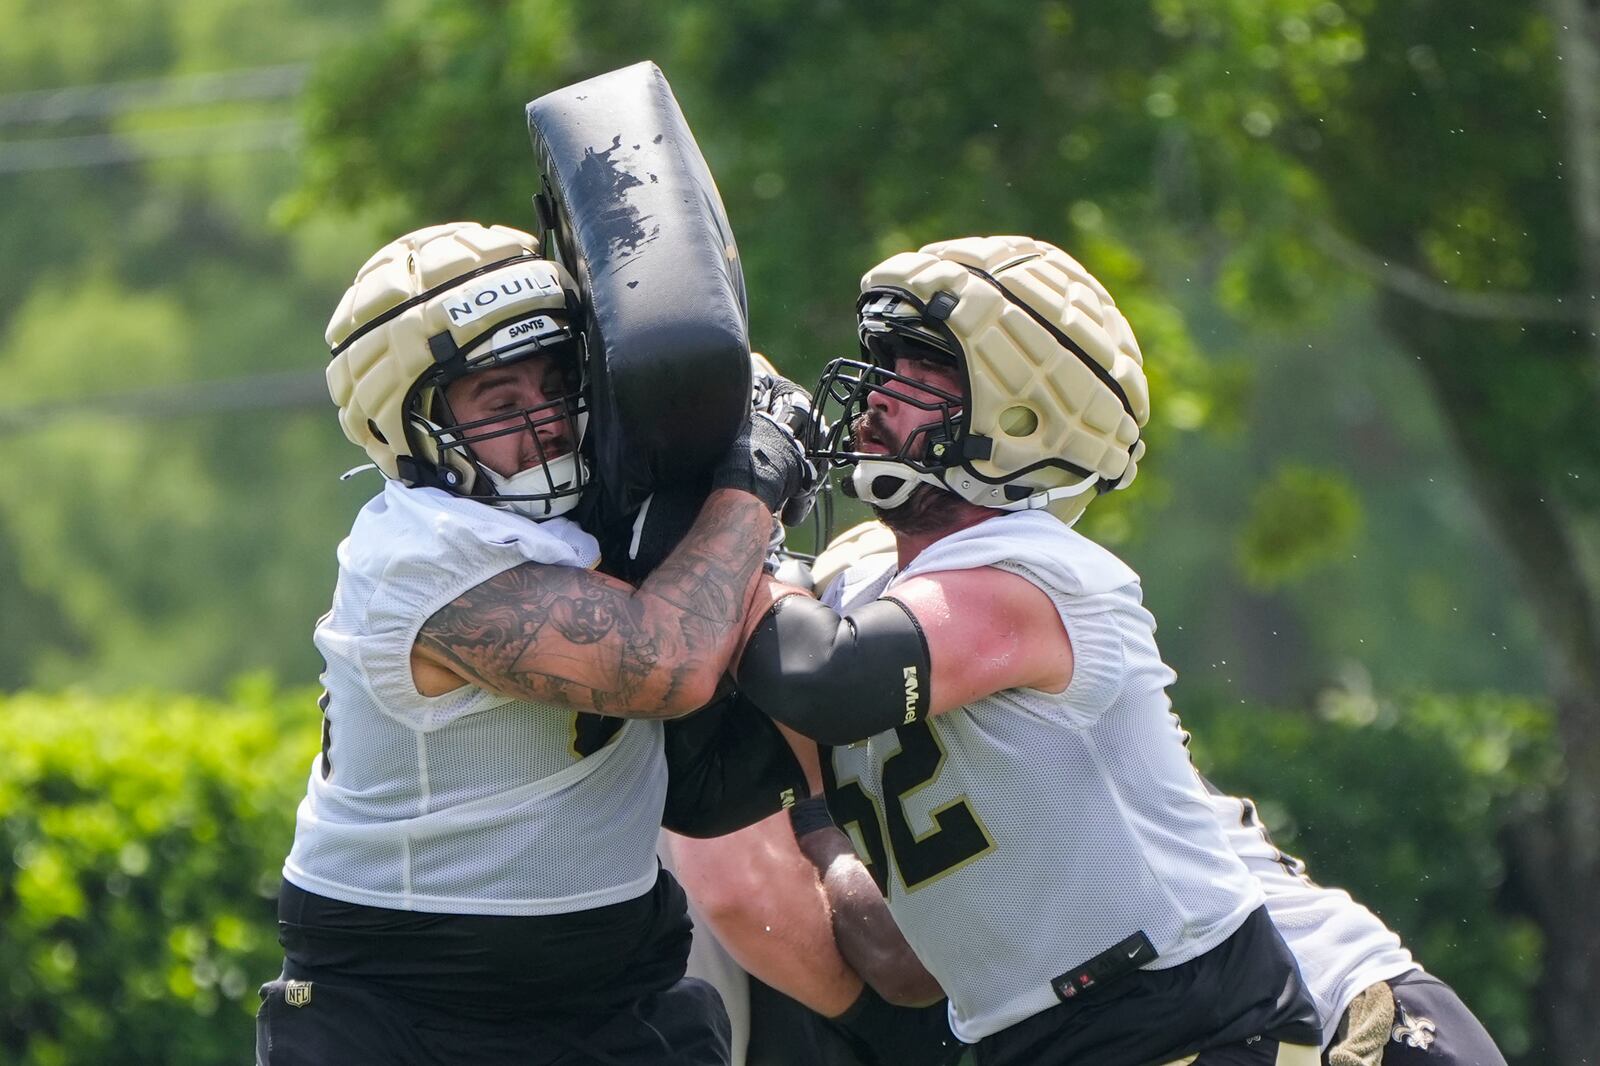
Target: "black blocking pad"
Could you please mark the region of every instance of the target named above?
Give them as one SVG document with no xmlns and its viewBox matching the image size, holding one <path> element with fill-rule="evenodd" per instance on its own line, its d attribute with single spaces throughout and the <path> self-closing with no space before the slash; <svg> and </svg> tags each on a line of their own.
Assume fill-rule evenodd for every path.
<svg viewBox="0 0 1600 1066">
<path fill-rule="evenodd" d="M 541 96 L 526 107 L 542 182 L 534 201 L 545 233 L 554 237 L 557 253 L 577 278 L 586 306 L 592 388 L 589 436 L 593 441 L 597 476 L 609 513 L 628 515 L 657 487 L 706 484 L 707 475 L 749 414 L 751 377 L 744 279 L 734 239 L 713 179 L 661 70 L 646 61 Z"/>
</svg>

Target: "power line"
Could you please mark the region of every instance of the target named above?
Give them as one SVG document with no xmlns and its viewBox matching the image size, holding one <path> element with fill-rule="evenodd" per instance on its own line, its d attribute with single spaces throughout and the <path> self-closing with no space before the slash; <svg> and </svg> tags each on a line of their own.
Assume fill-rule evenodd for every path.
<svg viewBox="0 0 1600 1066">
<path fill-rule="evenodd" d="M 224 101 L 272 99 L 297 96 L 303 88 L 309 67 L 302 63 L 227 71 L 28 91 L 0 96 L 0 126 L 58 123 L 72 118 L 101 117 L 162 108 L 199 105 Z"/>
<path fill-rule="evenodd" d="M 100 117 L 225 101 L 274 99 L 297 95 L 303 88 L 308 68 L 304 63 L 33 91 L 0 96 L 0 127 L 57 123 L 76 118 Z M 161 386 L 113 394 L 51 401 L 0 409 L 0 433 L 21 431 L 46 421 L 92 413 L 146 419 L 260 410 L 323 408 L 330 402 L 321 370 L 297 370 Z M 291 149 L 300 142 L 300 123 L 293 118 L 245 121 L 125 134 L 107 134 L 0 142 L 0 173 L 99 166 L 157 158 Z"/>
<path fill-rule="evenodd" d="M 0 174 L 109 165 L 152 159 L 244 152 L 291 150 L 299 144 L 301 133 L 298 119 L 264 119 L 255 121 L 214 124 L 137 134 L 106 134 L 7 142 L 0 142 Z"/>
<path fill-rule="evenodd" d="M 0 408 L 0 433 L 18 432 L 37 427 L 40 422 L 91 414 L 145 419 L 267 410 L 328 408 L 332 405 L 322 369 L 275 372 L 206 381 L 188 382 L 111 394 L 50 401 L 19 407 Z"/>
</svg>

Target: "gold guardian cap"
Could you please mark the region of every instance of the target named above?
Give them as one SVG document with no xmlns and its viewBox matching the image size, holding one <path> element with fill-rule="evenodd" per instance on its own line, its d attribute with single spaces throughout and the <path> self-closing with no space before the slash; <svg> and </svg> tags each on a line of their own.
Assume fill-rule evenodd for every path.
<svg viewBox="0 0 1600 1066">
<path fill-rule="evenodd" d="M 472 444 L 502 433 L 522 432 L 558 418 L 573 423 L 566 438 L 580 447 L 585 418 L 582 339 L 573 325 L 578 305 L 576 286 L 562 265 L 542 258 L 533 235 L 508 227 L 459 222 L 422 228 L 385 245 L 362 266 L 330 320 L 325 335 L 333 354 L 325 375 L 345 436 L 363 449 L 386 476 L 412 486 L 426 486 L 510 505 L 534 518 L 562 513 L 575 505 L 587 473 L 578 451 L 542 459 L 543 475 L 535 491 L 505 491 L 505 483 L 475 459 Z M 570 385 L 565 394 L 536 407 L 472 424 L 456 423 L 444 401 L 444 386 L 467 374 L 544 353 L 564 363 Z"/>
<path fill-rule="evenodd" d="M 918 484 L 929 483 L 981 506 L 1005 510 L 1044 508 L 1071 524 L 1096 494 L 1131 484 L 1145 447 L 1140 431 L 1150 416 L 1148 387 L 1134 333 L 1104 287 L 1075 259 L 1046 242 L 1016 235 L 948 240 L 891 257 L 863 275 L 857 316 L 862 358 L 831 362 L 817 388 L 818 402 L 839 407 L 830 435 L 817 446 L 818 457 L 853 467 L 850 483 L 858 496 L 880 508 L 898 507 Z M 929 405 L 930 418 L 892 457 L 857 451 L 849 433 L 872 391 L 896 391 L 895 359 L 902 356 L 954 363 L 964 381 L 964 394 Z"/>
</svg>

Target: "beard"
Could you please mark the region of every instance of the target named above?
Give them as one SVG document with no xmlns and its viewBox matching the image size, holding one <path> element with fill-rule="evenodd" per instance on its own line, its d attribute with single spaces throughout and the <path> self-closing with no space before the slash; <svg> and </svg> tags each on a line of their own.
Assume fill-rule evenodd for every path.
<svg viewBox="0 0 1600 1066">
<path fill-rule="evenodd" d="M 947 490 L 928 484 L 920 484 L 912 492 L 906 502 L 892 509 L 872 508 L 876 516 L 893 532 L 908 535 L 917 535 L 947 529 L 962 515 L 965 501 Z"/>
<path fill-rule="evenodd" d="M 959 514 L 963 500 L 948 491 L 929 484 L 919 484 L 904 504 L 889 509 L 873 507 L 875 516 L 894 532 L 913 535 L 936 531 L 947 527 Z M 903 442 L 884 424 L 877 410 L 868 410 L 858 417 L 852 428 L 857 443 L 864 437 L 888 449 L 885 458 L 895 457 L 903 451 Z"/>
</svg>

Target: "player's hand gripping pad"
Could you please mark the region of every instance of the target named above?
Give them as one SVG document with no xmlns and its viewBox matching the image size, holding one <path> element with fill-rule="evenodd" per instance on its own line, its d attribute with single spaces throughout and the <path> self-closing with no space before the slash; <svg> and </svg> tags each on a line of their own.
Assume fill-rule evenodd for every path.
<svg viewBox="0 0 1600 1066">
<path fill-rule="evenodd" d="M 558 254 L 577 279 L 586 305 L 591 385 L 589 428 L 604 514 L 620 522 L 655 489 L 682 485 L 704 494 L 708 472 L 729 446 L 749 410 L 751 375 L 744 280 L 731 229 L 709 170 L 660 69 L 645 61 L 544 95 L 526 107 L 531 134 L 542 178 L 535 201 L 542 227 L 555 238 Z"/>
</svg>

